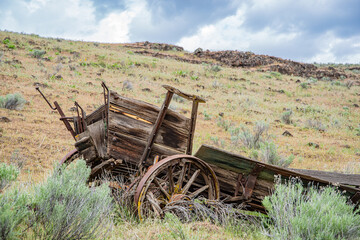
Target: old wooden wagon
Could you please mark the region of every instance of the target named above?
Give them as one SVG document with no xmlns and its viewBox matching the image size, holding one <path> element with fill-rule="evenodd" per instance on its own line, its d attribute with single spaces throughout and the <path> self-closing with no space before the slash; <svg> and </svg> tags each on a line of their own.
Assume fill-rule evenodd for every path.
<svg viewBox="0 0 360 240">
<path fill-rule="evenodd" d="M 263 163 L 209 146 L 203 145 L 192 157 L 193 140 L 199 103 L 206 102 L 200 96 L 187 94 L 171 86 L 163 85 L 167 91 L 165 99 L 161 108 L 145 102 L 128 98 L 108 89 L 106 85 L 102 83 L 104 99 L 104 104 L 88 116 L 76 101 L 75 104 L 77 115 L 73 117 L 66 117 L 57 102 L 52 106 L 38 88 L 37 89 L 45 99 L 51 108 L 58 111 L 66 127 L 70 132 L 75 140 L 76 149 L 67 154 L 61 161 L 66 164 L 79 156 L 83 157 L 92 169 L 90 179 L 95 181 L 103 172 L 110 172 L 115 178 L 120 177 L 125 185 L 135 189 L 134 200 L 140 218 L 149 213 L 161 216 L 162 210 L 167 204 L 180 200 L 192 199 L 201 196 L 210 200 L 220 199 L 226 202 L 240 204 L 251 210 L 264 211 L 261 200 L 272 192 L 275 175 L 281 175 L 283 180 L 298 176 L 305 184 L 312 182 L 321 186 L 333 184 L 345 192 L 355 204 L 360 201 L 360 177 L 356 175 L 346 175 L 345 180 L 338 174 L 312 171 L 303 173 L 298 170 L 290 170 Z M 184 98 L 192 102 L 192 110 L 189 118 L 168 108 L 174 94 Z"/>
</svg>

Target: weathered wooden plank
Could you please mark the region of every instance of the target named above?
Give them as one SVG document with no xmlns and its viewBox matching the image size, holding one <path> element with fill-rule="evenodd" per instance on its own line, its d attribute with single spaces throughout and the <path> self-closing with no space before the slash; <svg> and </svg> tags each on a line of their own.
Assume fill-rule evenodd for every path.
<svg viewBox="0 0 360 240">
<path fill-rule="evenodd" d="M 255 190 L 263 180 L 269 184 L 274 184 L 275 175 L 281 175 L 283 181 L 292 177 L 299 177 L 305 185 L 313 182 L 313 183 L 317 185 L 322 186 L 332 185 L 332 183 L 328 181 L 318 178 L 272 165 L 253 160 L 240 155 L 231 153 L 217 148 L 205 145 L 202 145 L 198 151 L 195 156 L 207 162 L 207 163 L 217 166 L 214 170 L 216 173 L 216 168 L 221 168 L 233 172 L 238 173 L 242 173 L 247 176 L 252 170 L 256 164 L 260 164 L 265 166 L 261 173 L 259 174 Z M 359 190 L 355 188 L 339 184 L 338 189 L 346 191 L 346 196 L 351 196 L 355 194 Z M 263 191 L 268 191 L 268 188 L 264 186 L 264 189 L 258 194 L 262 194 Z M 220 191 L 223 187 L 220 183 Z"/>
<path fill-rule="evenodd" d="M 133 136 L 138 139 L 146 141 L 150 135 L 153 125 L 143 121 L 127 116 L 123 114 L 119 113 L 110 112 L 109 117 L 109 130 L 115 132 L 122 133 Z M 167 125 L 163 125 L 160 129 L 158 134 L 155 140 L 155 143 L 163 145 L 174 148 L 180 152 L 185 152 L 187 144 L 187 133 L 184 129 L 180 129 Z"/>
<path fill-rule="evenodd" d="M 134 164 L 138 164 L 140 160 L 142 154 L 146 145 L 146 142 L 135 138 L 131 136 L 114 132 L 109 130 L 108 139 L 109 137 L 108 148 L 108 155 L 115 159 L 120 159 Z M 176 154 L 180 154 L 181 152 L 176 151 L 172 149 L 164 147 L 158 144 L 154 144 L 150 156 L 149 160 L 146 165 L 152 164 L 152 160 L 156 155 L 163 156 L 170 156 Z"/>
<path fill-rule="evenodd" d="M 332 172 L 320 171 L 313 170 L 299 169 L 290 169 L 290 170 L 301 173 L 307 175 L 322 179 L 330 182 L 354 186 L 360 186 L 360 174 L 348 174 Z"/>
<path fill-rule="evenodd" d="M 80 152 L 85 149 L 92 146 L 92 143 L 90 139 L 90 136 L 85 136 L 83 137 L 75 143 L 75 146 L 79 152 Z"/>
<path fill-rule="evenodd" d="M 85 121 L 87 125 L 89 125 L 93 123 L 98 121 L 103 118 L 104 113 L 106 108 L 105 105 L 102 105 L 93 112 L 87 116 L 86 115 Z"/>
<path fill-rule="evenodd" d="M 154 124 L 156 120 L 160 110 L 160 108 L 154 105 L 141 101 L 133 99 L 127 98 L 116 93 L 117 92 L 110 91 L 110 108 L 114 111 L 121 111 L 138 117 L 153 124 Z M 166 115 L 164 119 L 163 125 L 170 125 L 168 126 L 180 129 L 185 129 L 186 132 L 188 132 L 190 128 L 190 119 L 168 108 Z"/>
<path fill-rule="evenodd" d="M 98 157 L 103 158 L 107 157 L 106 156 L 105 128 L 105 125 L 103 121 L 101 120 L 98 121 L 88 126 L 87 125 L 87 130 L 92 140 L 92 142 L 96 149 Z"/>
<path fill-rule="evenodd" d="M 226 194 L 224 195 L 234 196 L 235 191 L 238 179 L 238 174 L 232 171 L 226 170 L 215 165 L 211 164 L 210 165 L 210 166 L 214 171 L 218 179 L 221 193 Z M 274 184 L 273 182 L 265 181 L 267 180 L 258 179 L 254 188 L 253 194 L 251 198 L 251 199 L 255 199 L 261 201 L 264 197 L 269 195 L 271 192 L 272 187 L 273 189 Z M 238 195 L 242 195 L 243 191 L 242 187 L 245 187 L 241 185 Z"/>
</svg>

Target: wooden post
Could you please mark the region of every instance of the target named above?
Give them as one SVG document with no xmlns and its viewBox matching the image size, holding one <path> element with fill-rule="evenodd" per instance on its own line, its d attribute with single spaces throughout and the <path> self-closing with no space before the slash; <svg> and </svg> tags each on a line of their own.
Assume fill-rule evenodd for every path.
<svg viewBox="0 0 360 240">
<path fill-rule="evenodd" d="M 142 156 L 139 163 L 139 167 L 141 167 L 146 161 L 150 154 L 151 150 L 152 147 L 158 132 L 160 128 L 166 114 L 166 112 L 171 101 L 172 97 L 174 93 L 172 91 L 168 91 L 165 99 L 158 116 L 153 128 L 151 132 L 146 145 Z"/>
<path fill-rule="evenodd" d="M 186 154 L 191 155 L 192 151 L 193 141 L 195 129 L 197 116 L 198 107 L 198 103 L 200 103 L 195 99 L 193 102 L 191 116 L 190 130 L 189 132 L 188 141 L 187 145 Z"/>
</svg>

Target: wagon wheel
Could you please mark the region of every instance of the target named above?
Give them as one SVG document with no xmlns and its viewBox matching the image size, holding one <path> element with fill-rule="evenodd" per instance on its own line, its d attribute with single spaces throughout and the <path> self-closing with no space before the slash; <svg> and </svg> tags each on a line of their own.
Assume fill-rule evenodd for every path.
<svg viewBox="0 0 360 240">
<path fill-rule="evenodd" d="M 61 164 L 59 165 L 65 164 L 69 164 L 73 161 L 79 157 L 79 154 L 77 149 L 75 149 L 73 150 L 68 153 L 61 159 L 59 163 Z"/>
<path fill-rule="evenodd" d="M 146 216 L 152 216 L 163 217 L 163 208 L 168 204 L 180 200 L 188 200 L 197 197 L 202 196 L 210 200 L 214 200 L 219 198 L 219 186 L 217 178 L 215 174 L 208 164 L 198 158 L 188 155 L 176 155 L 165 158 L 154 165 L 145 173 L 136 190 L 134 200 L 137 207 L 139 217 L 141 220 Z"/>
</svg>

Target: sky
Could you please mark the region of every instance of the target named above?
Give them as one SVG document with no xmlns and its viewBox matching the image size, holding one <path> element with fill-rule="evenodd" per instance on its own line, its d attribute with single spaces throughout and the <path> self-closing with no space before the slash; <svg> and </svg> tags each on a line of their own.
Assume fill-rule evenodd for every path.
<svg viewBox="0 0 360 240">
<path fill-rule="evenodd" d="M 333 63 L 360 63 L 360 0 L 354 0 L 176 0 L 0 0 L 0 30 L 37 34 L 44 37 L 62 38 L 74 40 L 91 41 L 109 43 L 123 43 L 145 41 L 175 44 L 183 47 L 188 51 L 193 51 L 199 47 L 205 50 L 228 50 L 249 51 L 259 54 L 264 54 L 302 62 Z"/>
</svg>

